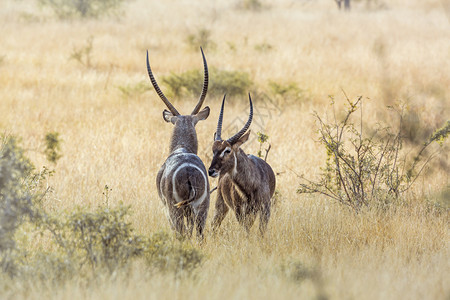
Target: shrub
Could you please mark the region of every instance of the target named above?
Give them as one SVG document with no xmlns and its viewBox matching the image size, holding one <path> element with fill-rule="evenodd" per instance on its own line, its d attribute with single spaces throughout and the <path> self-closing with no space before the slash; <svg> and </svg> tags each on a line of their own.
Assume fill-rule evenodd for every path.
<svg viewBox="0 0 450 300">
<path fill-rule="evenodd" d="M 237 4 L 237 8 L 247 10 L 254 11 L 258 11 L 262 9 L 263 7 L 263 5 L 260 0 L 239 0 Z"/>
<path fill-rule="evenodd" d="M 325 290 L 325 286 L 322 272 L 317 268 L 310 267 L 306 266 L 302 262 L 296 261 L 291 261 L 280 266 L 280 273 L 285 277 L 294 283 L 301 284 L 305 281 L 309 280 L 312 284 L 315 290 L 316 294 L 315 300 L 316 299 L 324 300 L 329 299 Z"/>
<path fill-rule="evenodd" d="M 178 241 L 176 242 L 171 239 L 167 233 L 156 233 L 149 239 L 148 248 L 146 252 L 146 261 L 149 266 L 163 272 L 171 272 L 178 277 L 184 274 L 189 275 L 198 267 L 200 266 L 204 257 L 202 253 L 188 244 Z"/>
<path fill-rule="evenodd" d="M 268 85 L 269 85 L 270 90 L 273 95 L 276 96 L 280 97 L 286 101 L 291 100 L 296 100 L 300 99 L 304 97 L 304 91 L 298 87 L 297 83 L 293 82 L 289 82 L 284 84 L 282 83 L 278 83 L 274 81 L 269 81 Z"/>
<path fill-rule="evenodd" d="M 270 44 L 266 42 L 265 42 L 258 44 L 254 46 L 254 49 L 259 52 L 264 53 L 271 51 L 274 47 Z"/>
<path fill-rule="evenodd" d="M 213 50 L 216 48 L 216 44 L 211 38 L 211 31 L 205 28 L 201 28 L 203 29 L 198 30 L 198 32 L 191 34 L 189 34 L 186 40 L 186 41 L 190 48 L 196 51 L 201 47 L 204 49 L 208 49 Z"/>
<path fill-rule="evenodd" d="M 150 270 L 167 273 L 172 273 L 176 276 L 189 275 L 200 265 L 204 256 L 196 249 L 183 242 L 175 240 L 165 233 L 157 233 L 149 237 L 135 234 L 131 224 L 128 220 L 130 207 L 120 205 L 116 208 L 100 207 L 94 210 L 76 208 L 71 214 L 50 215 L 42 210 L 39 211 L 39 216 L 24 230 L 23 235 L 35 237 L 34 239 L 22 244 L 22 248 L 8 256 L 16 268 L 15 274 L 24 279 L 31 278 L 36 278 L 53 281 L 58 283 L 73 278 L 84 278 L 88 280 L 101 274 L 111 275 L 131 267 L 134 259 L 143 259 L 147 264 Z M 30 252 L 29 248 L 31 244 L 39 249 Z M 49 238 L 39 239 L 40 235 Z"/>
<path fill-rule="evenodd" d="M 82 65 L 88 68 L 91 68 L 92 66 L 91 62 L 92 58 L 93 42 L 93 38 L 91 35 L 86 41 L 86 45 L 81 47 L 76 48 L 74 47 L 71 54 L 69 58 L 74 60 L 81 64 Z"/>
<path fill-rule="evenodd" d="M 117 86 L 122 95 L 122 97 L 127 99 L 132 98 L 137 98 L 139 97 L 147 91 L 151 89 L 150 86 L 147 81 L 141 81 L 135 84 L 121 86 Z"/>
<path fill-rule="evenodd" d="M 47 215 L 43 218 L 39 224 L 41 228 L 47 229 L 52 233 L 54 241 L 60 248 L 64 255 L 72 261 L 74 266 L 88 264 L 91 270 L 100 269 L 105 269 L 110 273 L 121 267 L 126 266 L 130 259 L 141 255 L 145 251 L 146 241 L 144 237 L 133 234 L 133 230 L 130 223 L 126 221 L 126 217 L 129 211 L 129 207 L 124 206 L 120 206 L 114 209 L 100 206 L 97 210 L 91 211 L 84 210 L 79 208 L 74 212 L 63 218 L 54 218 Z"/>
<path fill-rule="evenodd" d="M 106 15 L 119 15 L 119 10 L 125 0 L 38 0 L 41 5 L 50 7 L 57 16 L 61 19 L 65 19 L 77 17 L 80 18 L 97 18 Z"/>
<path fill-rule="evenodd" d="M 33 206 L 33 194 L 29 188 L 30 183 L 29 178 L 34 168 L 31 162 L 24 156 L 24 151 L 18 144 L 17 140 L 12 137 L 5 137 L 2 142 L 0 152 L 0 270 L 13 276 L 17 271 L 16 261 L 13 259 L 16 254 L 16 244 L 14 238 L 15 233 L 19 226 L 28 218 L 32 217 L 34 213 Z"/>
<path fill-rule="evenodd" d="M 189 274 L 200 265 L 203 257 L 199 251 L 171 238 L 165 233 L 156 233 L 149 238 L 141 235 L 134 234 L 131 223 L 127 222 L 130 207 L 121 205 L 116 208 L 101 207 L 91 212 L 79 208 L 63 220 L 47 217 L 42 223 L 52 234 L 54 242 L 58 245 L 63 257 L 67 257 L 72 261 L 71 266 L 80 266 L 78 272 L 82 272 L 83 265 L 87 262 L 86 269 L 93 271 L 106 271 L 110 274 L 119 269 L 130 266 L 131 261 L 136 258 L 144 258 L 149 266 L 161 272 L 172 272 L 177 276 L 185 273 Z"/>
<path fill-rule="evenodd" d="M 219 70 L 211 67 L 210 72 L 210 80 L 208 94 L 214 96 L 222 96 L 226 93 L 228 95 L 245 95 L 252 84 L 253 84 L 248 73 L 239 71 L 233 71 Z M 197 70 L 191 70 L 180 74 L 176 74 L 172 73 L 171 75 L 163 77 L 162 81 L 170 90 L 173 96 L 178 97 L 187 95 L 197 97 L 201 93 L 203 78 L 203 71 Z"/>
<path fill-rule="evenodd" d="M 61 141 L 58 132 L 50 132 L 46 134 L 45 139 L 46 148 L 45 148 L 44 152 L 48 161 L 54 163 L 55 165 L 57 161 L 62 155 L 60 154 L 61 146 L 60 147 Z"/>
<path fill-rule="evenodd" d="M 408 163 L 407 157 L 402 156 L 401 115 L 399 128 L 396 132 L 392 132 L 391 128 L 380 126 L 369 136 L 363 133 L 363 126 L 362 115 L 358 127 L 351 121 L 351 117 L 359 108 L 363 97 L 359 97 L 354 103 L 347 99 L 349 107 L 343 121 L 326 122 L 316 113 L 316 118 L 319 124 L 319 141 L 324 147 L 327 152 L 327 159 L 319 181 L 312 181 L 303 177 L 304 183 L 300 183 L 299 193 L 318 193 L 336 200 L 341 203 L 349 206 L 357 212 L 364 206 L 389 203 L 393 199 L 397 199 L 401 193 L 406 192 L 420 175 L 425 167 L 434 155 L 429 155 L 424 160 L 423 153 L 432 142 L 445 140 L 450 132 L 450 126 L 449 122 L 434 134 L 424 143 L 422 148 L 414 158 L 412 163 Z"/>
</svg>

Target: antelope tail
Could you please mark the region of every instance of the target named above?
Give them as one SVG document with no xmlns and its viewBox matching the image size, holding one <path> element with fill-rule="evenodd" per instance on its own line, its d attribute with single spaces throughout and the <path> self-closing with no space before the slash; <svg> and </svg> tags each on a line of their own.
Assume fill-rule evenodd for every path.
<svg viewBox="0 0 450 300">
<path fill-rule="evenodd" d="M 194 188 L 190 185 L 189 184 L 190 188 L 189 198 L 186 200 L 184 200 L 173 205 L 177 208 L 183 207 L 188 205 L 195 200 L 196 196 L 196 192 Z"/>
</svg>

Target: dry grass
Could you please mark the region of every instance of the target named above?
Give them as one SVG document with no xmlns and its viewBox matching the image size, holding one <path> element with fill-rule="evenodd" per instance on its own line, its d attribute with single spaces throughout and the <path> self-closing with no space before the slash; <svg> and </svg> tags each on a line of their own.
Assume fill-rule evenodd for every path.
<svg viewBox="0 0 450 300">
<path fill-rule="evenodd" d="M 311 111 L 326 112 L 329 94 L 340 97 L 342 87 L 350 97 L 363 95 L 372 99 L 365 107 L 368 124 L 386 120 L 384 106 L 399 101 L 407 102 L 410 109 L 418 113 L 422 126 L 433 129 L 449 117 L 450 55 L 449 12 L 444 9 L 445 1 L 394 1 L 387 10 L 370 11 L 358 6 L 349 15 L 337 12 L 333 1 L 284 1 L 257 12 L 236 9 L 236 4 L 228 1 L 204 1 L 194 4 L 190 1 L 133 1 L 125 6 L 126 16 L 120 20 L 57 21 L 35 7 L 32 1 L 7 0 L 0 3 L 0 37 L 0 130 L 22 137 L 23 144 L 38 167 L 46 164 L 44 156 L 32 150 L 43 148 L 43 136 L 50 131 L 58 131 L 63 139 L 62 155 L 51 183 L 55 190 L 45 204 L 49 209 L 63 210 L 82 205 L 96 206 L 104 202 L 102 193 L 105 183 L 112 188 L 109 202 L 131 204 L 134 211 L 132 221 L 135 228 L 144 235 L 169 228 L 155 189 L 155 175 L 167 154 L 171 127 L 160 118 L 163 105 L 153 90 L 125 100 L 117 87 L 147 81 L 144 50 L 149 49 L 153 69 L 156 77 L 201 67 L 200 52 L 192 50 L 186 42 L 187 35 L 208 27 L 217 48 L 205 51 L 209 65 L 220 69 L 241 70 L 250 73 L 255 85 L 252 92 L 267 91 L 268 80 L 284 83 L 293 81 L 308 94 L 302 101 L 278 102 L 281 114 L 263 118 L 263 126 L 272 144 L 269 161 L 277 172 L 286 172 L 278 177 L 279 202 L 271 219 L 267 236 L 261 240 L 255 231 L 248 239 L 231 214 L 225 220 L 217 237 L 208 236 L 202 250 L 208 257 L 194 278 L 176 280 L 168 275 L 147 276 L 139 265 L 129 274 L 86 287 L 77 281 L 55 290 L 38 284 L 31 290 L 23 290 L 17 281 L 9 289 L 0 288 L 1 298 L 98 299 L 150 298 L 161 299 L 297 299 L 323 296 L 338 299 L 447 299 L 450 295 L 450 236 L 448 210 L 437 214 L 429 205 L 448 184 L 448 170 L 440 167 L 429 172 L 403 200 L 402 204 L 385 212 L 372 210 L 357 216 L 327 199 L 296 195 L 297 173 L 313 176 L 318 173 L 325 154 L 317 143 Z M 210 119 L 197 125 L 201 157 L 208 166 L 207 158 L 221 99 L 207 98 L 207 104 L 213 109 Z M 87 68 L 68 58 L 73 49 L 81 47 L 93 36 L 92 68 Z M 224 122 L 231 122 L 233 113 L 245 118 L 247 106 L 244 98 L 235 100 L 227 109 Z M 175 100 L 181 112 L 190 112 L 196 99 Z M 254 47 L 263 43 L 272 45 L 268 51 L 258 51 Z M 258 147 L 255 142 L 246 148 L 255 154 Z"/>
</svg>

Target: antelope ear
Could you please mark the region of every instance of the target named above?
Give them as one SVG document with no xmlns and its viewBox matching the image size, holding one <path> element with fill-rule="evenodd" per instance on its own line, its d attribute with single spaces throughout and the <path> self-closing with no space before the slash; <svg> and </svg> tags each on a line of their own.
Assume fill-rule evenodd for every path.
<svg viewBox="0 0 450 300">
<path fill-rule="evenodd" d="M 210 109 L 207 105 L 204 109 L 197 113 L 198 114 L 193 115 L 193 119 L 194 125 L 196 125 L 198 121 L 204 120 L 207 119 L 210 113 Z"/>
<path fill-rule="evenodd" d="M 238 141 L 237 140 L 233 146 L 238 147 L 239 147 L 246 142 L 249 138 L 251 131 L 250 129 L 247 133 L 246 133 L 241 137 L 240 137 Z"/>
<path fill-rule="evenodd" d="M 210 113 L 210 109 L 207 105 L 206 107 L 196 114 L 196 116 L 198 119 L 198 121 L 207 119 Z"/>
<path fill-rule="evenodd" d="M 170 122 L 174 124 L 175 124 L 176 120 L 176 116 L 175 116 L 170 112 L 168 110 L 164 110 L 163 113 L 163 118 L 166 122 Z"/>
</svg>

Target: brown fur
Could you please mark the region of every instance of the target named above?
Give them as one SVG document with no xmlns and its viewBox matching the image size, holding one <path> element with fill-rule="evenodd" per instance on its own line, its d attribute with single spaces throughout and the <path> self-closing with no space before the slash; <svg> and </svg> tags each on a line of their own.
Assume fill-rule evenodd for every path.
<svg viewBox="0 0 450 300">
<path fill-rule="evenodd" d="M 213 230 L 217 230 L 230 208 L 234 211 L 238 222 L 243 225 L 248 232 L 255 221 L 258 212 L 260 215 L 260 224 L 259 229 L 262 235 L 265 231 L 270 217 L 271 202 L 271 198 L 274 194 L 276 182 L 275 175 L 271 167 L 263 160 L 252 155 L 248 155 L 239 147 L 249 138 L 250 131 L 237 140 L 234 144 L 230 144 L 228 141 L 216 140 L 212 146 L 213 158 L 209 171 L 210 176 L 219 175 L 217 201 L 216 199 L 215 214 L 212 223 Z M 231 151 L 228 153 L 223 153 L 227 148 Z"/>
</svg>

